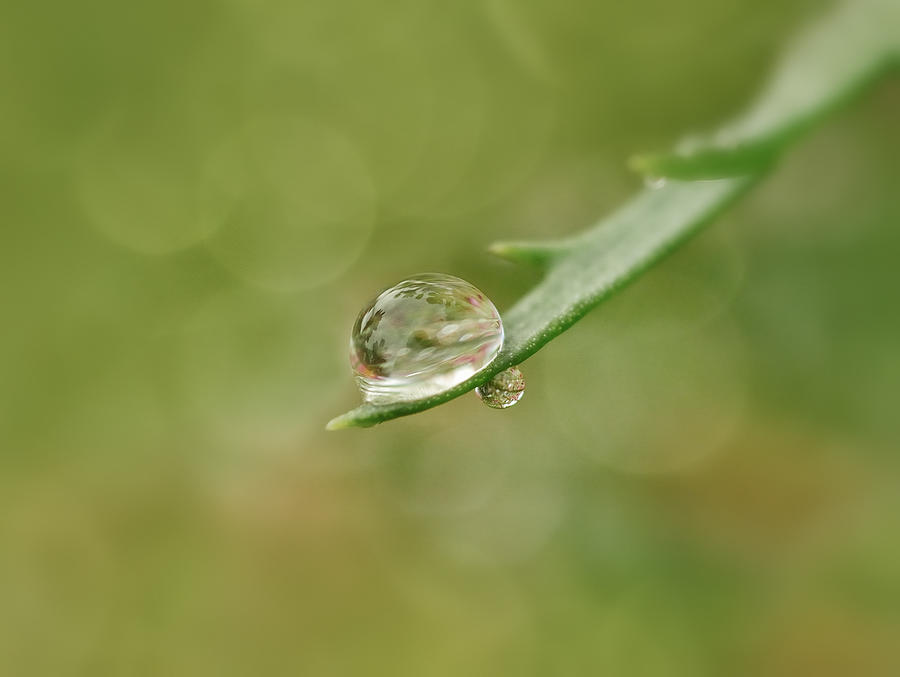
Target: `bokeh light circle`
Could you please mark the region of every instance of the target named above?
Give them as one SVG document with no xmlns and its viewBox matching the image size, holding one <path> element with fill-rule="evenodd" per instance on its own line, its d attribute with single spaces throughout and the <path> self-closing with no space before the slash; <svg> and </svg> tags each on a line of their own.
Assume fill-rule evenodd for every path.
<svg viewBox="0 0 900 677">
<path fill-rule="evenodd" d="M 549 397 L 560 431 L 574 440 L 576 448 L 593 460 L 623 471 L 638 473 L 669 473 L 700 461 L 724 446 L 743 417 L 747 386 L 742 343 L 733 322 L 722 312 L 732 290 L 680 275 L 669 269 L 640 283 L 582 321 L 578 331 L 560 336 L 561 349 L 547 351 Z"/>
<path fill-rule="evenodd" d="M 90 225 L 98 232 L 117 244 L 133 251 L 150 255 L 169 254 L 195 245 L 209 237 L 222 223 L 224 206 L 205 193 L 204 188 L 209 157 L 217 142 L 207 133 L 198 131 L 190 122 L 176 121 L 165 115 L 158 120 L 146 120 L 134 114 L 112 114 L 85 139 L 75 170 L 75 188 Z"/>
<path fill-rule="evenodd" d="M 226 213 L 222 227 L 208 243 L 209 252 L 228 270 L 248 283 L 273 291 L 293 291 L 313 288 L 336 278 L 361 255 L 372 230 L 376 211 L 376 194 L 368 172 L 355 147 L 345 136 L 329 126 L 298 116 L 259 117 L 239 131 L 223 146 L 210 165 L 208 190 L 213 200 L 224 205 Z"/>
</svg>

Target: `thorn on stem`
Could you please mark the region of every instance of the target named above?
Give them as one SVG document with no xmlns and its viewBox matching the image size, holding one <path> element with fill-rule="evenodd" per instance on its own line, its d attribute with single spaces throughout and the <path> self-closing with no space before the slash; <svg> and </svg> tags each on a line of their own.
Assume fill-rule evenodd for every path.
<svg viewBox="0 0 900 677">
<path fill-rule="evenodd" d="M 497 256 L 516 263 L 521 263 L 541 267 L 547 267 L 568 248 L 560 243 L 539 243 L 519 241 L 511 241 L 509 242 L 497 242 L 490 245 L 488 251 Z"/>
</svg>

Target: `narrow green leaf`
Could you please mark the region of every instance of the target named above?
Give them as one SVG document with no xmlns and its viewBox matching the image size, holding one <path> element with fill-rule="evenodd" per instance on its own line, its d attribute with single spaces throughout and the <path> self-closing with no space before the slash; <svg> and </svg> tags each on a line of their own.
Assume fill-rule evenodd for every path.
<svg viewBox="0 0 900 677">
<path fill-rule="evenodd" d="M 451 389 L 425 399 L 381 405 L 366 404 L 332 420 L 327 427 L 331 430 L 357 426 L 363 427 L 428 409 L 470 391 L 504 369 L 522 362 L 548 342 L 574 324 L 592 308 L 613 294 L 723 210 L 753 183 L 752 178 L 730 178 L 713 181 L 693 182 L 670 182 L 661 188 L 645 190 L 617 212 L 582 234 L 568 240 L 567 253 L 554 259 L 544 279 L 503 315 L 506 339 L 501 353 L 487 369 Z"/>
<path fill-rule="evenodd" d="M 888 73 L 896 72 L 900 58 L 900 2 L 896 0 L 848 0 L 812 25 L 789 46 L 764 87 L 750 107 L 735 119 L 710 134 L 688 137 L 671 153 L 632 157 L 630 167 L 644 174 L 684 179 L 709 178 L 744 174 L 763 170 L 773 163 L 787 146 L 823 118 L 856 97 L 870 85 Z"/>
<path fill-rule="evenodd" d="M 428 409 L 470 391 L 508 367 L 519 364 L 653 264 L 742 195 L 771 166 L 785 147 L 821 118 L 861 92 L 878 77 L 897 70 L 900 41 L 900 3 L 896 0 L 850 0 L 813 26 L 790 47 L 764 91 L 746 113 L 711 135 L 687 140 L 673 154 L 635 157 L 631 165 L 644 173 L 681 179 L 715 179 L 691 181 L 671 180 L 658 188 L 648 188 L 617 212 L 585 232 L 566 239 L 545 243 L 508 242 L 495 244 L 490 251 L 511 260 L 545 267 L 545 278 L 503 315 L 506 338 L 502 351 L 489 367 L 461 384 L 426 399 L 380 405 L 365 404 L 330 421 L 327 429 L 363 427 Z"/>
</svg>

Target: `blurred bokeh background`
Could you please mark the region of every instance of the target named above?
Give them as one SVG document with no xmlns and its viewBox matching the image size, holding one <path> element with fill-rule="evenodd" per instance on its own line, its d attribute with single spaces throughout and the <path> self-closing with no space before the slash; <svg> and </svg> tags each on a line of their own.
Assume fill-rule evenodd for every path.
<svg viewBox="0 0 900 677">
<path fill-rule="evenodd" d="M 900 675 L 900 280 L 899 83 L 886 83 L 803 141 L 757 190 L 699 237 L 524 364 L 529 389 L 520 406 L 498 413 L 470 397 L 372 429 L 325 433 L 325 421 L 359 402 L 345 357 L 349 330 L 358 310 L 374 293 L 414 272 L 437 271 L 459 275 L 483 289 L 503 311 L 537 279 L 533 272 L 489 257 L 484 248 L 495 239 L 557 236 L 586 227 L 641 188 L 624 164 L 632 152 L 668 147 L 685 132 L 706 130 L 740 109 L 758 87 L 786 39 L 826 5 L 812 0 L 591 2 L 587 0 L 210 0 L 145 2 L 14 0 L 0 5 L 0 669 L 3 675 L 620 675 Z"/>
</svg>

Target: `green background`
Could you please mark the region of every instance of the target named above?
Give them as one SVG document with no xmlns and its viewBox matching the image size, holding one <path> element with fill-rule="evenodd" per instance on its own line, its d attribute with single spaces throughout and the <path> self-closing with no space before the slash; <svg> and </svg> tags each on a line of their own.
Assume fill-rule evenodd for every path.
<svg viewBox="0 0 900 677">
<path fill-rule="evenodd" d="M 416 272 L 461 275 L 505 309 L 537 280 L 535 272 L 489 257 L 484 248 L 495 239 L 556 237 L 586 227 L 641 188 L 624 166 L 631 153 L 670 147 L 684 132 L 708 130 L 746 104 L 794 31 L 826 6 L 817 2 L 502 0 L 80 2 L 14 1 L 0 8 L 0 673 L 12 675 L 686 675 L 900 675 L 900 361 L 897 82 L 886 83 L 803 141 L 751 195 L 703 234 L 526 362 L 524 401 L 509 411 L 488 410 L 473 395 L 373 429 L 325 433 L 325 422 L 358 402 L 345 355 L 352 321 L 372 294 Z"/>
</svg>

